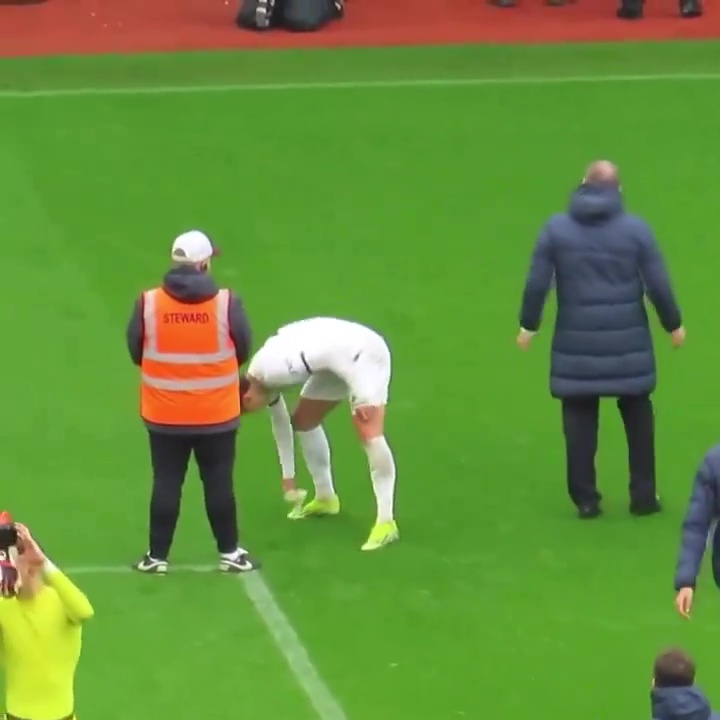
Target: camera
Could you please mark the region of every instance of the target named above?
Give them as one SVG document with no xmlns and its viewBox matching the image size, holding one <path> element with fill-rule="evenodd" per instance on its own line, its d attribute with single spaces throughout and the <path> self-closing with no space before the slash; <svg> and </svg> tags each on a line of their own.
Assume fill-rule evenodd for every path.
<svg viewBox="0 0 720 720">
<path fill-rule="evenodd" d="M 12 524 L 4 524 L 0 526 L 0 550 L 6 550 L 17 545 L 18 539 L 17 528 Z"/>
</svg>

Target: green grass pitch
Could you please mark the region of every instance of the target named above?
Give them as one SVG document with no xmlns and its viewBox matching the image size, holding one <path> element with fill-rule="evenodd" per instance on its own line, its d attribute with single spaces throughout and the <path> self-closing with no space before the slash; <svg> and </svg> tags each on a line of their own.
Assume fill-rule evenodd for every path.
<svg viewBox="0 0 720 720">
<path fill-rule="evenodd" d="M 720 634 L 716 592 L 705 581 L 693 621 L 684 624 L 673 613 L 671 583 L 679 525 L 694 468 L 718 435 L 717 263 L 720 258 L 717 171 L 718 79 L 591 82 L 593 77 L 623 74 L 708 73 L 720 66 L 720 48 L 715 42 L 669 45 L 532 48 L 457 48 L 1 61 L 0 66 L 0 188 L 3 276 L 3 476 L 0 503 L 28 523 L 61 566 L 82 568 L 124 566 L 144 550 L 149 473 L 145 436 L 136 415 L 136 377 L 124 349 L 124 326 L 135 294 L 160 280 L 173 234 L 197 226 L 214 235 L 224 251 L 215 275 L 243 295 L 259 342 L 281 323 L 318 314 L 344 316 L 374 325 L 388 337 L 396 364 L 387 431 L 398 458 L 399 545 L 373 555 L 358 552 L 373 519 L 371 487 L 344 410 L 328 422 L 344 516 L 323 523 L 285 521 L 267 417 L 249 417 L 240 435 L 237 481 L 245 542 L 265 563 L 264 577 L 348 720 L 453 719 L 604 716 L 628 720 L 647 715 L 650 663 L 659 647 L 679 642 L 697 655 L 708 690 Z M 608 516 L 595 523 L 577 523 L 565 498 L 559 410 L 547 393 L 548 333 L 524 356 L 514 349 L 519 295 L 535 233 L 548 214 L 560 209 L 587 161 L 605 155 L 621 164 L 628 206 L 653 222 L 673 273 L 688 328 L 688 346 L 676 353 L 657 335 L 661 378 L 657 401 L 660 488 L 668 510 L 660 517 L 632 520 L 627 513 L 625 453 L 619 418 L 610 404 L 604 413 L 599 465 Z M 314 711 L 237 579 L 182 573 L 162 579 L 90 571 L 77 577 L 98 612 L 87 631 L 78 682 L 78 713 L 81 720 L 205 716 L 221 719 L 333 720 Z M 584 76 L 586 82 L 288 89 L 147 94 L 47 94 L 54 89 L 502 77 Z M 188 479 L 173 560 L 205 564 L 215 559 L 194 470 Z"/>
</svg>

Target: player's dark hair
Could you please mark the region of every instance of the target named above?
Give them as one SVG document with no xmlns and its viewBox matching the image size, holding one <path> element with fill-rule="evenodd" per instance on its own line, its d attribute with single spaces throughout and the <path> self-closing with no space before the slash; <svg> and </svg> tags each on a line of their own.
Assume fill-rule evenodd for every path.
<svg viewBox="0 0 720 720">
<path fill-rule="evenodd" d="M 695 680 L 696 668 L 694 660 L 685 652 L 677 648 L 670 648 L 660 653 L 656 658 L 654 664 L 654 676 L 655 686 L 659 688 L 687 687 L 693 685 Z"/>
</svg>

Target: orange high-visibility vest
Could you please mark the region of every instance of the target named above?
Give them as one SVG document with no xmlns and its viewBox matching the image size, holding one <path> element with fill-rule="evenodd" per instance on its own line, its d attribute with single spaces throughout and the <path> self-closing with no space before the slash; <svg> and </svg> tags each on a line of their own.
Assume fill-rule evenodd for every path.
<svg viewBox="0 0 720 720">
<path fill-rule="evenodd" d="M 166 425 L 208 425 L 226 423 L 241 415 L 239 381 L 239 369 L 235 348 L 230 335 L 229 314 L 230 291 L 223 289 L 211 300 L 195 304 L 181 303 L 162 289 L 158 288 L 143 293 L 144 346 L 141 367 L 141 417 L 148 422 Z"/>
</svg>

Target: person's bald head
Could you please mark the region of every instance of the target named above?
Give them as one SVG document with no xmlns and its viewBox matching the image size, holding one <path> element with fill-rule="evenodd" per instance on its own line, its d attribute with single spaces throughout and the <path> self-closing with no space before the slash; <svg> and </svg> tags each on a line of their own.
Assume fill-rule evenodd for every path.
<svg viewBox="0 0 720 720">
<path fill-rule="evenodd" d="M 618 167 L 611 162 L 606 160 L 599 160 L 591 163 L 587 168 L 583 180 L 583 184 L 608 185 L 619 187 L 620 183 Z"/>
</svg>

